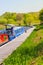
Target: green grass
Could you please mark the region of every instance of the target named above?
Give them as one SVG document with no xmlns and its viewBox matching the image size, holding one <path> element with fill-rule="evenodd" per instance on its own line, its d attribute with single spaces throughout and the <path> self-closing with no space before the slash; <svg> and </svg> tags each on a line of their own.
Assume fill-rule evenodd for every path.
<svg viewBox="0 0 43 65">
<path fill-rule="evenodd" d="M 30 36 L 31 37 L 29 37 L 24 41 L 26 42 L 22 42 L 24 43 L 14 51 L 13 52 L 8 58 L 4 60 L 3 64 L 6 65 L 43 65 L 43 29 L 41 28 L 38 30 L 35 29 Z"/>
</svg>

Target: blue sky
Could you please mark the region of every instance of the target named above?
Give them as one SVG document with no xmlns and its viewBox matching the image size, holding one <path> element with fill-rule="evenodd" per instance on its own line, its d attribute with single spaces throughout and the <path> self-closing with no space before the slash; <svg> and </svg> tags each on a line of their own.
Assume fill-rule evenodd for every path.
<svg viewBox="0 0 43 65">
<path fill-rule="evenodd" d="M 5 12 L 26 12 L 35 11 L 39 11 L 42 7 L 43 9 L 43 0 L 0 0 L 0 15 L 4 13 Z"/>
</svg>

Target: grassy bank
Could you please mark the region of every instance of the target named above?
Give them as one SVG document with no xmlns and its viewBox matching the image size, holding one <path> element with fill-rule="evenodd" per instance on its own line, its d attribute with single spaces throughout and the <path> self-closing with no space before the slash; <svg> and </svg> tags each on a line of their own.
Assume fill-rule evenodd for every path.
<svg viewBox="0 0 43 65">
<path fill-rule="evenodd" d="M 6 65 L 43 65 L 43 28 L 39 28 L 41 29 L 35 29 L 31 35 L 29 35 L 31 36 L 27 38 L 23 44 L 14 51 L 13 52 L 8 58 L 4 60 L 3 64 Z"/>
</svg>

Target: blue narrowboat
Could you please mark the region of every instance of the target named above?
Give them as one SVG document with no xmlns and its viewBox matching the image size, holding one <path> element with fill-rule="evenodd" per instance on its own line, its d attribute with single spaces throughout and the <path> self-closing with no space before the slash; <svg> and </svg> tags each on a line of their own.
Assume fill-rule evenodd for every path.
<svg viewBox="0 0 43 65">
<path fill-rule="evenodd" d="M 5 25 L 6 26 L 6 29 L 3 30 L 0 30 L 0 45 L 1 43 L 4 44 L 4 42 L 6 43 L 7 42 L 12 40 L 25 32 L 25 31 L 24 27 L 17 27 L 17 26 Z M 2 36 L 3 36 L 3 39 Z M 5 39 L 5 40 L 4 40 Z M 2 42 L 3 41 L 3 42 Z"/>
<path fill-rule="evenodd" d="M 6 33 L 7 33 L 9 37 L 9 41 L 10 41 L 15 38 L 17 37 L 23 33 L 24 33 L 25 29 L 24 31 L 24 27 L 11 27 L 10 29 L 6 29 Z"/>
</svg>

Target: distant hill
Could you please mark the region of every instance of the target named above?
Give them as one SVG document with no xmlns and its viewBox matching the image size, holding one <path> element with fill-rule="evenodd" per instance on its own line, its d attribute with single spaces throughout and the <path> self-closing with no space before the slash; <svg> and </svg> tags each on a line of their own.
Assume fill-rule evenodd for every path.
<svg viewBox="0 0 43 65">
<path fill-rule="evenodd" d="M 35 12 L 23 13 L 17 13 L 5 12 L 4 14 L 0 16 L 0 23 L 5 24 L 7 23 L 8 24 L 21 25 L 27 25 L 31 24 L 31 25 L 35 24 L 39 24 L 40 23 L 39 16 L 39 12 Z"/>
</svg>

